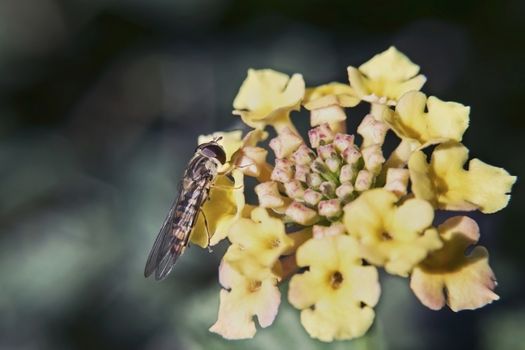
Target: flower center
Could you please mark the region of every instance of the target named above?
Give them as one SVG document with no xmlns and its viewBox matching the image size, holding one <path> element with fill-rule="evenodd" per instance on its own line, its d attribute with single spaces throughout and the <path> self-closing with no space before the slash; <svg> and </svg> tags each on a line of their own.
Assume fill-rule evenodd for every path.
<svg viewBox="0 0 525 350">
<path fill-rule="evenodd" d="M 388 233 L 387 232 L 383 232 L 381 235 L 381 239 L 384 241 L 387 241 L 392 240 L 392 236 Z"/>
<path fill-rule="evenodd" d="M 281 242 L 278 238 L 274 238 L 276 239 L 271 240 L 269 246 L 272 249 L 279 248 L 281 244 Z"/>
<path fill-rule="evenodd" d="M 249 282 L 248 287 L 248 291 L 251 293 L 257 292 L 260 288 L 262 284 L 262 282 L 261 281 L 253 280 Z"/>
<path fill-rule="evenodd" d="M 330 278 L 330 283 L 333 289 L 338 289 L 341 285 L 343 281 L 343 275 L 338 271 L 337 271 L 333 273 Z"/>
</svg>

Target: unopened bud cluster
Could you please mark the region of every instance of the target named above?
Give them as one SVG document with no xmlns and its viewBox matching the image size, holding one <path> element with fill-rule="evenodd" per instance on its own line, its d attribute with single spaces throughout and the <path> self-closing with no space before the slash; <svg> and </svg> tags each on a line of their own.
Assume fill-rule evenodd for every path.
<svg viewBox="0 0 525 350">
<path fill-rule="evenodd" d="M 360 193 L 369 189 L 373 186 L 385 160 L 381 148 L 386 130 L 383 124 L 376 121 L 371 116 L 365 118 L 358 131 L 363 137 L 362 147 L 356 146 L 354 135 L 334 132 L 326 122 L 308 131 L 310 147 L 306 145 L 302 139 L 291 130 L 286 130 L 269 143 L 276 156 L 275 166 L 271 174 L 271 180 L 260 184 L 255 188 L 261 206 L 283 212 L 291 221 L 303 225 L 321 224 L 326 226 L 341 219 L 344 205 L 356 198 Z"/>
</svg>

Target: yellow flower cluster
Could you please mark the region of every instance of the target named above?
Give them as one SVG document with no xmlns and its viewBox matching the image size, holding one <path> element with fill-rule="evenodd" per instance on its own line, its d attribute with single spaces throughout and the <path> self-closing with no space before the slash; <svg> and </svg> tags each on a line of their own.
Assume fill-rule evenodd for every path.
<svg viewBox="0 0 525 350">
<path fill-rule="evenodd" d="M 335 82 L 307 89 L 301 74 L 288 75 L 271 70 L 250 70 L 234 101 L 234 113 L 253 129 L 244 137 L 237 131 L 201 137 L 199 143 L 220 135 L 228 160 L 210 193 L 210 199 L 202 209 L 206 214 L 212 245 L 227 237 L 231 244 L 221 262 L 219 277 L 222 286 L 218 320 L 209 330 L 229 339 L 252 338 L 256 332 L 255 315 L 261 328 L 271 325 L 277 314 L 281 299 L 279 285 L 289 281 L 288 301 L 301 312 L 301 323 L 311 337 L 324 341 L 350 339 L 364 335 L 374 321 L 374 307 L 381 296 L 377 268 L 383 268 L 387 273 L 410 278 L 410 286 L 417 298 L 430 309 L 441 309 L 445 304 L 455 311 L 478 308 L 498 299 L 494 274 L 489 266 L 487 250 L 479 245 L 466 254 L 466 249 L 477 243 L 480 233 L 477 224 L 468 216 L 455 216 L 442 223 L 435 215 L 435 210 L 497 212 L 507 205 L 511 188 L 516 179 L 503 169 L 489 165 L 477 159 L 470 160 L 467 169 L 468 149 L 460 143 L 469 123 L 469 107 L 453 102 L 447 102 L 419 91 L 426 80 L 416 65 L 393 46 L 356 68 L 348 67 L 349 84 Z M 362 142 L 346 131 L 346 110 L 360 103 L 370 103 L 370 113 L 364 116 L 356 131 Z M 299 134 L 289 115 L 303 105 L 310 113 L 310 128 L 306 140 Z M 245 204 L 244 176 L 255 177 L 259 183 L 254 189 L 259 203 Z M 192 235 L 192 241 L 202 246 L 208 245 L 203 222 L 199 221 Z M 390 154 L 384 154 L 383 144 L 389 131 L 399 138 L 399 146 Z M 266 144 L 268 125 L 274 129 L 277 135 Z M 276 155 L 274 165 L 267 162 L 268 148 Z"/>
</svg>

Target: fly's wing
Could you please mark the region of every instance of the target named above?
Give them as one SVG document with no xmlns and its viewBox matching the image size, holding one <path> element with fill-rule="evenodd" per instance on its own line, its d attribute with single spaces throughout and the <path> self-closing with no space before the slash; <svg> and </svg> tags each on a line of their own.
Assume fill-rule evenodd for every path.
<svg viewBox="0 0 525 350">
<path fill-rule="evenodd" d="M 177 201 L 173 203 L 167 216 L 156 238 L 147 260 L 144 272 L 144 277 L 149 277 L 157 268 L 161 259 L 166 257 L 170 250 L 170 248 L 173 243 L 175 236 L 172 235 L 173 225 L 175 218 L 175 209 L 179 200 L 177 198 Z M 176 257 L 173 260 L 174 264 Z"/>
<path fill-rule="evenodd" d="M 207 198 L 207 190 L 210 184 L 209 176 L 200 176 L 195 180 L 186 181 L 179 191 L 179 195 L 176 201 L 170 210 L 165 220 L 155 241 L 147 261 L 144 273 L 145 277 L 150 276 L 154 271 L 156 280 L 163 280 L 170 272 L 177 259 L 182 253 L 188 243 L 189 238 L 202 203 Z"/>
</svg>

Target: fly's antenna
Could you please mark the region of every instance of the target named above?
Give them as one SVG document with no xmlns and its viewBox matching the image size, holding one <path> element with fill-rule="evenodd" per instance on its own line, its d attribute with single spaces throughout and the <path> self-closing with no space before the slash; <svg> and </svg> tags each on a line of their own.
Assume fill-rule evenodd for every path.
<svg viewBox="0 0 525 350">
<path fill-rule="evenodd" d="M 223 137 L 221 136 L 217 136 L 219 137 L 215 137 L 213 140 L 213 142 L 217 143 L 219 141 L 223 139 Z"/>
</svg>

